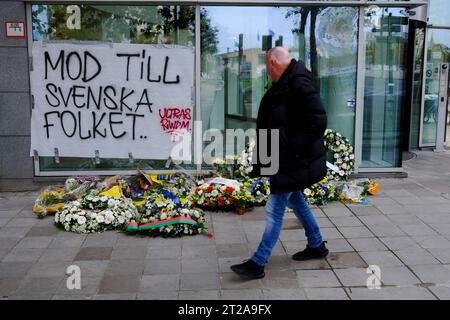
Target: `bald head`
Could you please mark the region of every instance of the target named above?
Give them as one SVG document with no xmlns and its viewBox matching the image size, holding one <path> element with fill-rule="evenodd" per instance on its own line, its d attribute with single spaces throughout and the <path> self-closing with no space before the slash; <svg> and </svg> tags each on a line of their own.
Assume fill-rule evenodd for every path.
<svg viewBox="0 0 450 320">
<path fill-rule="evenodd" d="M 274 82 L 278 82 L 278 81 L 283 73 L 288 67 L 291 61 L 291 58 L 289 52 L 285 47 L 278 46 L 269 50 L 266 55 L 266 63 L 268 75 L 270 79 Z"/>
<path fill-rule="evenodd" d="M 289 65 L 291 58 L 289 52 L 286 48 L 279 46 L 278 46 L 271 49 L 267 52 L 268 59 L 274 59 L 277 63 L 281 64 L 285 64 Z"/>
</svg>

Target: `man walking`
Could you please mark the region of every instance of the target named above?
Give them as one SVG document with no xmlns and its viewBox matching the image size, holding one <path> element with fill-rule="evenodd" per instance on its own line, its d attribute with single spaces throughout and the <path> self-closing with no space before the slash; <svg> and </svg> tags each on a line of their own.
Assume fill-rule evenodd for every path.
<svg viewBox="0 0 450 320">
<path fill-rule="evenodd" d="M 271 194 L 265 208 L 266 212 L 266 227 L 259 246 L 257 250 L 251 258 L 242 264 L 230 266 L 232 270 L 242 276 L 252 279 L 264 278 L 264 268 L 279 237 L 281 230 L 286 207 L 290 207 L 303 225 L 308 242 L 306 249 L 293 255 L 293 259 L 298 261 L 322 258 L 328 254 L 317 223 L 303 196 L 302 190 L 323 179 L 326 174 L 326 153 L 323 137 L 327 123 L 326 113 L 317 90 L 312 82 L 311 75 L 303 63 L 290 58 L 288 50 L 282 47 L 275 47 L 267 52 L 266 59 L 266 64 L 268 75 L 273 84 L 262 99 L 258 113 L 257 124 L 257 142 L 260 147 L 264 142 L 270 151 L 270 131 L 266 140 L 261 136 L 260 129 L 278 130 L 279 138 L 279 167 L 277 173 L 269 177 Z M 253 168 L 251 176 L 261 176 L 263 166 L 259 158 Z"/>
</svg>

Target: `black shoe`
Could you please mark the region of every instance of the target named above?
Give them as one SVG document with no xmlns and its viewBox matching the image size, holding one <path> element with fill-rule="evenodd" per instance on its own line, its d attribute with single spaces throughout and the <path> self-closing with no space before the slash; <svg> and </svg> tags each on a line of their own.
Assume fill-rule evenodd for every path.
<svg viewBox="0 0 450 320">
<path fill-rule="evenodd" d="M 310 248 L 308 245 L 305 250 L 299 252 L 293 255 L 293 260 L 300 261 L 308 260 L 313 259 L 319 259 L 323 258 L 327 256 L 329 252 L 325 245 L 328 241 L 324 241 L 318 248 Z"/>
<path fill-rule="evenodd" d="M 252 279 L 259 279 L 264 277 L 265 276 L 264 267 L 262 267 L 255 263 L 253 260 L 250 259 L 241 264 L 230 266 L 231 270 L 240 275 L 247 278 Z"/>
</svg>

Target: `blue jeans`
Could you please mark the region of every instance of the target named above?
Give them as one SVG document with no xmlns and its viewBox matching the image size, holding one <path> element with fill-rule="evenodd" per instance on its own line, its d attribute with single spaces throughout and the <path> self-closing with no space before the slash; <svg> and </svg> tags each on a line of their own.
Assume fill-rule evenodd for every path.
<svg viewBox="0 0 450 320">
<path fill-rule="evenodd" d="M 306 204 L 302 191 L 277 194 L 270 194 L 268 201 L 265 207 L 266 213 L 266 227 L 262 239 L 258 248 L 251 259 L 260 266 L 263 266 L 267 263 L 273 249 L 279 237 L 281 230 L 285 211 L 287 206 L 293 209 L 296 216 L 303 225 L 308 242 L 308 246 L 312 248 L 318 248 L 322 243 L 322 237 L 317 223 L 307 203 Z"/>
</svg>

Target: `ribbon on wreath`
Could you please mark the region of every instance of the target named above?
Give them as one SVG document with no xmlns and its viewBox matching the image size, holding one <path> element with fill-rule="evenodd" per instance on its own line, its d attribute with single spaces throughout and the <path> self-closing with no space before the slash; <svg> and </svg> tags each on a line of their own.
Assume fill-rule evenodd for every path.
<svg viewBox="0 0 450 320">
<path fill-rule="evenodd" d="M 209 237 L 207 238 L 212 238 L 213 234 L 207 231 L 208 226 L 204 224 L 199 223 L 191 218 L 187 217 L 180 216 L 180 217 L 171 218 L 144 224 L 138 225 L 136 221 L 132 220 L 127 227 L 127 231 L 132 232 L 142 231 L 155 229 L 161 227 L 177 224 L 187 224 L 200 227 L 204 233 Z"/>
</svg>

